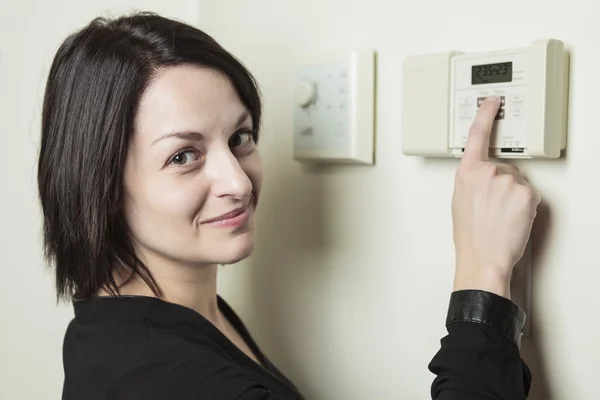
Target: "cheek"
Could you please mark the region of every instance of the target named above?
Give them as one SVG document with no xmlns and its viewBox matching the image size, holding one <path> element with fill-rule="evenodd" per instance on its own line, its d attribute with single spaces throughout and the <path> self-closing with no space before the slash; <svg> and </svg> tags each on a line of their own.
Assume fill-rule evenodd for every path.
<svg viewBox="0 0 600 400">
<path fill-rule="evenodd" d="M 263 168 L 262 162 L 259 151 L 256 150 L 246 158 L 242 163 L 242 167 L 252 183 L 253 189 L 257 196 L 258 196 L 262 187 L 264 173 Z"/>
<path fill-rule="evenodd" d="M 187 175 L 177 175 L 157 177 L 153 179 L 146 179 L 136 192 L 132 202 L 134 206 L 135 218 L 140 225 L 160 225 L 164 226 L 183 223 L 188 224 L 196 218 L 205 201 L 207 191 L 199 174 L 191 173 Z"/>
</svg>

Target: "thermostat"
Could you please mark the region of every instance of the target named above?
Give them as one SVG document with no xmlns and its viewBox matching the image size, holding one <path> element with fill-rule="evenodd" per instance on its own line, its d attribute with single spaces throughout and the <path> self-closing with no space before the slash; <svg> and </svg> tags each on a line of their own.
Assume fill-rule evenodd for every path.
<svg viewBox="0 0 600 400">
<path fill-rule="evenodd" d="M 501 158 L 559 158 L 566 145 L 568 93 L 569 58 L 562 41 L 554 39 L 534 41 L 531 46 L 470 54 L 455 51 L 436 54 L 411 56 L 404 61 L 402 108 L 402 145 L 404 154 L 434 157 L 462 157 L 470 128 L 479 106 L 488 96 L 495 95 L 501 99 L 502 104 L 496 116 L 490 144 L 490 156 Z"/>
<path fill-rule="evenodd" d="M 374 164 L 374 111 L 375 71 L 373 50 L 357 50 L 352 52 L 310 57 L 297 68 L 295 80 L 296 86 L 295 101 L 293 113 L 294 120 L 293 135 L 293 153 L 296 160 L 307 162 L 332 163 Z"/>
</svg>

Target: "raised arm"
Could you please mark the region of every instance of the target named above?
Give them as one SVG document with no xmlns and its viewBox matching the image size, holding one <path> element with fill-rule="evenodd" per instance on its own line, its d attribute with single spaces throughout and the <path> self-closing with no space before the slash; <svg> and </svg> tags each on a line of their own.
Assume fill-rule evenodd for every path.
<svg viewBox="0 0 600 400">
<path fill-rule="evenodd" d="M 514 165 L 491 162 L 487 156 L 495 117 L 500 104 L 498 98 L 491 98 L 482 104 L 470 130 L 464 155 L 457 170 L 452 207 L 456 261 L 454 291 L 451 295 L 446 323 L 448 335 L 441 340 L 441 348 L 428 367 L 436 376 L 432 385 L 432 399 L 440 400 L 526 399 L 531 383 L 531 373 L 520 356 L 520 338 L 526 316 L 520 308 L 510 301 L 510 284 L 513 268 L 524 253 L 541 198 Z"/>
</svg>

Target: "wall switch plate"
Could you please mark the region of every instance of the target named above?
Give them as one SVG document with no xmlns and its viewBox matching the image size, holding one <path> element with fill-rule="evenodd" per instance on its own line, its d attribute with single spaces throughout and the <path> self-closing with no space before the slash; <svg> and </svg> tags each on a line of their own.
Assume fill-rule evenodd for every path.
<svg viewBox="0 0 600 400">
<path fill-rule="evenodd" d="M 374 164 L 375 53 L 372 49 L 347 53 L 321 56 L 309 60 L 297 69 L 293 136 L 293 153 L 296 160 L 307 162 L 367 164 Z"/>
</svg>

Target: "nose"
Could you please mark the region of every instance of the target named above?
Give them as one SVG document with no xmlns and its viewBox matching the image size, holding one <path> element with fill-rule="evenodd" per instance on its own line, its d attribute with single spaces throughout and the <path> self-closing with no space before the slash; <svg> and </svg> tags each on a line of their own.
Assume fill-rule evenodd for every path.
<svg viewBox="0 0 600 400">
<path fill-rule="evenodd" d="M 230 197 L 236 199 L 245 199 L 252 191 L 253 187 L 252 182 L 245 171 L 237 158 L 228 150 L 218 151 L 208 155 L 205 166 L 205 170 L 211 181 L 211 185 L 214 195 L 221 197 Z"/>
</svg>

